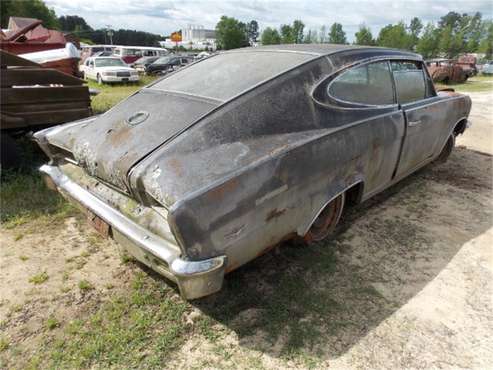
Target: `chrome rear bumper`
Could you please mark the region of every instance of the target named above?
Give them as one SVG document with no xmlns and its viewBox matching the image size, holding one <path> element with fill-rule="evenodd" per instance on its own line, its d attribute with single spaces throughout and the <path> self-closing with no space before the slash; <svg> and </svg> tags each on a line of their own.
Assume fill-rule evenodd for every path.
<svg viewBox="0 0 493 370">
<path fill-rule="evenodd" d="M 226 257 L 221 256 L 199 261 L 190 261 L 181 258 L 181 251 L 168 241 L 150 232 L 101 200 L 69 178 L 57 166 L 43 165 L 39 170 L 57 190 L 68 199 L 77 203 L 102 219 L 109 224 L 113 231 L 113 236 L 115 240 L 124 246 L 126 250 L 138 260 L 177 283 L 181 294 L 186 299 L 194 299 L 215 293 L 221 289 L 225 271 Z"/>
</svg>

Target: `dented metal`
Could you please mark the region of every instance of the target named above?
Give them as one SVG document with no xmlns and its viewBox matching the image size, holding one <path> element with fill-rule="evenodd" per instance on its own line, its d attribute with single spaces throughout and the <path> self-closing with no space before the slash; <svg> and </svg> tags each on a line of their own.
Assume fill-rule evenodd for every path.
<svg viewBox="0 0 493 370">
<path fill-rule="evenodd" d="M 221 288 L 222 275 L 242 265 L 288 237 L 304 236 L 315 218 L 329 201 L 351 188 L 358 188 L 358 201 L 365 200 L 437 157 L 456 126 L 466 121 L 470 108 L 470 99 L 464 95 L 432 92 L 426 99 L 406 105 L 397 103 L 373 106 L 334 101 L 325 95 L 328 84 L 343 71 L 371 61 L 401 60 L 422 61 L 419 55 L 389 49 L 331 45 L 282 45 L 231 51 L 188 66 L 145 88 L 96 119 L 40 132 L 36 137 L 53 162 L 51 166 L 76 184 L 85 183 L 88 194 L 92 194 L 133 223 L 159 237 L 163 244 L 155 243 L 153 251 L 143 250 L 160 259 L 159 249 L 175 245 L 176 263 L 164 264 L 139 255 L 142 248 L 126 241 L 127 230 L 119 227 L 115 237 L 146 264 L 177 281 L 185 298 L 196 298 Z M 84 196 L 77 201 L 89 208 Z M 195 269 L 196 264 L 210 267 L 205 270 Z M 184 270 L 189 274 L 186 278 L 177 278 Z M 224 264 L 202 262 L 218 259 Z M 242 65 L 243 73 L 237 73 L 238 65 Z M 201 75 L 201 68 L 209 72 Z"/>
</svg>

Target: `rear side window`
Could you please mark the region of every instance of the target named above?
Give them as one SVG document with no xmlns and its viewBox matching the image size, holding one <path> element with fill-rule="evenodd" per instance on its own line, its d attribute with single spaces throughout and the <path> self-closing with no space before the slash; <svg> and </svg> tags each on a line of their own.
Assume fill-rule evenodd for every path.
<svg viewBox="0 0 493 370">
<path fill-rule="evenodd" d="M 402 104 L 414 102 L 423 99 L 427 97 L 426 90 L 425 76 L 421 63 L 408 61 L 391 61 L 391 66 L 394 76 L 395 83 L 398 102 Z"/>
<path fill-rule="evenodd" d="M 367 64 L 349 69 L 334 79 L 328 86 L 328 93 L 331 97 L 345 102 L 369 105 L 388 105 L 394 103 L 393 87 L 388 62 L 384 61 Z"/>
</svg>

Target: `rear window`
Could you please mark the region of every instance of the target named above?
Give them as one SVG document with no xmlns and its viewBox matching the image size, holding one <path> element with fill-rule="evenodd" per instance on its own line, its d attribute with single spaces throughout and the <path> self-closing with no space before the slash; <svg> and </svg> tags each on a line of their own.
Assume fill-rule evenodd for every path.
<svg viewBox="0 0 493 370">
<path fill-rule="evenodd" d="M 221 54 L 208 58 L 181 70 L 150 87 L 153 89 L 175 91 L 203 96 L 221 100 L 226 100 L 263 81 L 315 57 L 311 54 L 267 52 L 248 52 L 244 53 L 234 52 Z"/>
</svg>

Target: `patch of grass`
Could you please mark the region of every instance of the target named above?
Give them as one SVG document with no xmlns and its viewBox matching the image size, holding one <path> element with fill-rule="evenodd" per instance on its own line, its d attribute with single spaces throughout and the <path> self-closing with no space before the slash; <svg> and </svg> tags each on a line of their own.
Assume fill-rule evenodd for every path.
<svg viewBox="0 0 493 370">
<path fill-rule="evenodd" d="M 14 241 L 18 241 L 22 239 L 24 236 L 23 234 L 19 234 L 15 236 Z"/>
<path fill-rule="evenodd" d="M 59 322 L 54 316 L 50 316 L 46 321 L 45 323 L 45 327 L 50 330 L 52 330 L 56 328 L 61 325 L 60 324 Z"/>
<path fill-rule="evenodd" d="M 93 290 L 94 288 L 94 287 L 91 283 L 86 280 L 81 280 L 80 282 L 79 280 L 78 286 L 81 291 L 86 291 Z"/>
<path fill-rule="evenodd" d="M 488 91 L 493 92 L 493 76 L 477 76 L 470 78 L 464 83 L 448 84 L 449 85 L 441 84 L 435 84 L 436 89 L 453 88 L 455 91 L 463 93 L 474 92 L 486 92 Z"/>
<path fill-rule="evenodd" d="M 88 81 L 88 86 L 98 90 L 99 94 L 92 98 L 91 105 L 94 113 L 103 113 L 124 99 L 143 87 L 156 79 L 156 77 L 150 76 L 141 76 L 139 83 L 117 84 L 106 84 L 100 85 L 96 82 L 92 80 Z"/>
<path fill-rule="evenodd" d="M 4 227 L 10 229 L 34 220 L 46 221 L 47 226 L 51 224 L 75 213 L 75 208 L 71 206 L 57 193 L 47 188 L 39 174 L 34 171 L 29 173 L 19 172 L 13 172 L 2 174 L 2 185 L 0 188 L 0 208 L 3 210 L 0 213 L 0 221 Z"/>
<path fill-rule="evenodd" d="M 138 273 L 133 280 L 128 293 L 131 299 L 125 294 L 116 294 L 99 306 L 96 311 L 82 319 L 71 322 L 63 330 L 65 335 L 56 341 L 46 340 L 44 348 L 49 357 L 42 363 L 48 368 L 161 368 L 169 359 L 170 352 L 182 345 L 192 332 L 192 328 L 184 322 L 183 317 L 189 305 L 181 300 L 176 300 L 170 288 L 163 285 L 162 281 L 155 281 L 147 276 Z"/>
<path fill-rule="evenodd" d="M 19 256 L 19 258 L 21 261 L 25 261 L 29 260 L 29 257 L 24 255 L 20 255 L 22 256 Z"/>
<path fill-rule="evenodd" d="M 41 284 L 48 280 L 49 277 L 46 271 L 44 271 L 40 273 L 35 275 L 30 278 L 29 277 L 29 282 L 30 282 L 37 285 L 40 284 Z"/>
</svg>

